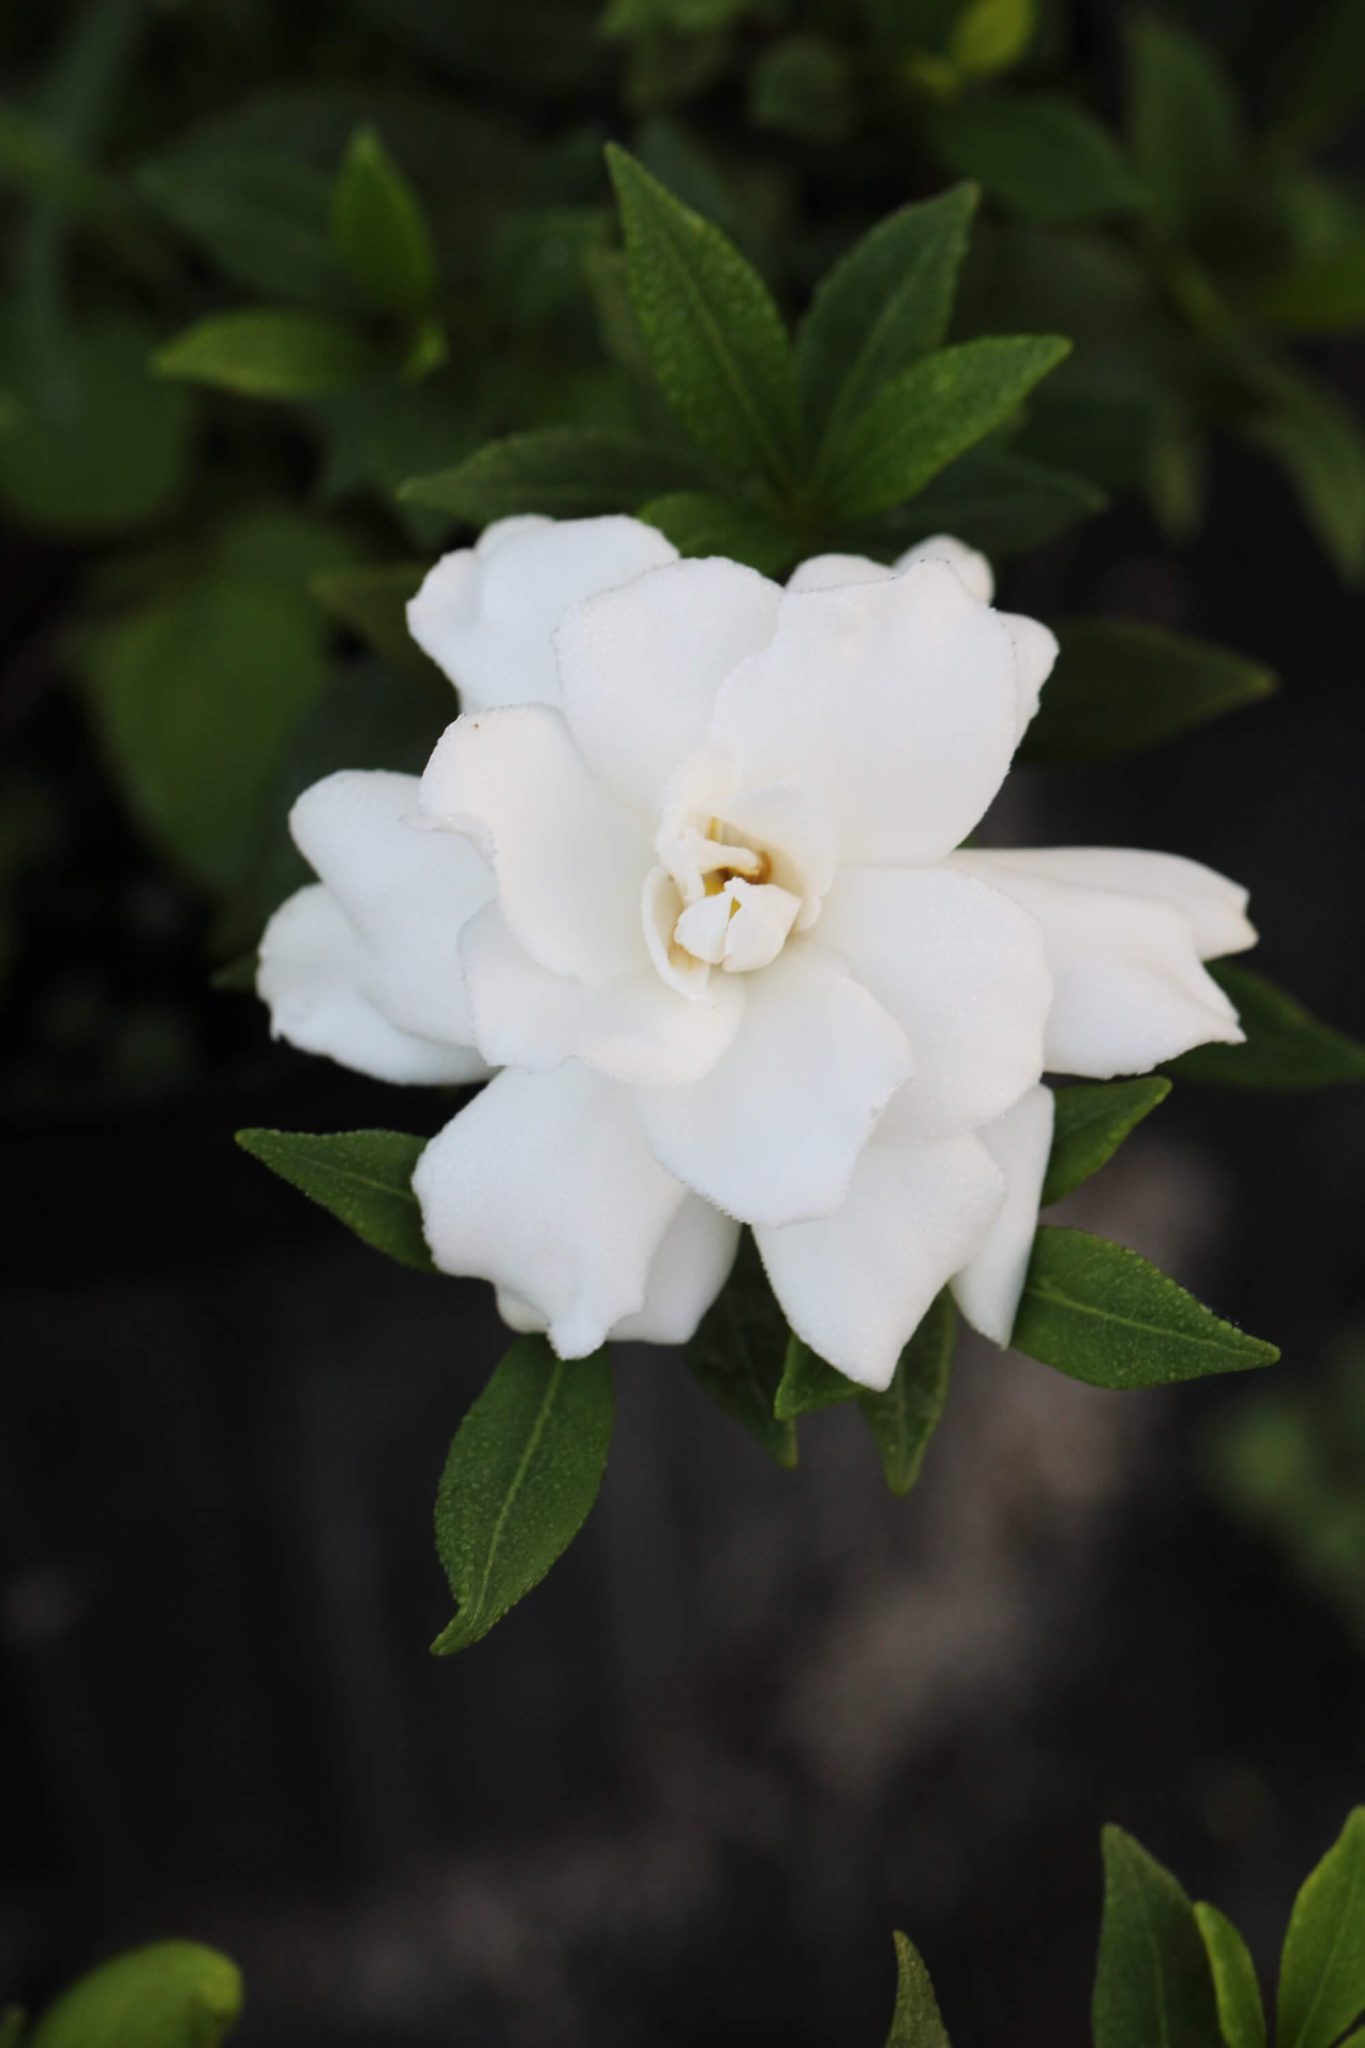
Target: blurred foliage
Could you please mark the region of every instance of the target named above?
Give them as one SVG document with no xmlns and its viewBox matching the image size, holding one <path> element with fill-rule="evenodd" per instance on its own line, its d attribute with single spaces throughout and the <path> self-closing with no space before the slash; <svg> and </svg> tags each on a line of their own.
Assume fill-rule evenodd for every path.
<svg viewBox="0 0 1365 2048">
<path fill-rule="evenodd" d="M 88 723 L 55 714 L 12 772 L 25 791 L 0 847 L 0 975 L 23 947 L 24 907 L 55 862 L 77 894 L 89 830 L 64 756 L 104 762 L 119 807 L 144 839 L 166 915 L 216 958 L 246 947 L 296 870 L 283 831 L 290 794 L 336 760 L 338 738 L 362 735 L 370 765 L 412 766 L 452 701 L 430 673 L 401 652 L 400 604 L 415 564 L 459 531 L 476 498 L 399 490 L 412 477 L 450 472 L 500 438 L 555 429 L 576 438 L 531 479 L 545 510 L 646 503 L 681 545 L 764 555 L 766 527 L 743 492 L 715 488 L 715 448 L 700 463 L 679 427 L 706 439 L 715 391 L 687 398 L 663 376 L 628 292 L 603 144 L 619 136 L 643 169 L 623 194 L 638 224 L 648 175 L 736 245 L 789 322 L 845 252 L 913 268 L 896 209 L 969 179 L 982 193 L 951 325 L 866 368 L 1017 334 L 1070 338 L 1070 357 L 980 447 L 943 450 L 936 475 L 875 474 L 881 425 L 873 418 L 861 470 L 825 482 L 872 508 L 860 545 L 890 549 L 930 529 L 958 530 L 994 552 L 1039 545 L 1111 494 L 1140 492 L 1175 536 L 1201 518 L 1208 438 L 1223 431 L 1253 443 L 1282 468 L 1327 552 L 1352 577 L 1365 568 L 1365 441 L 1316 358 L 1365 322 L 1365 208 L 1336 168 L 1342 135 L 1365 98 L 1365 31 L 1353 0 L 1257 0 L 1222 21 L 1215 48 L 1204 9 L 1106 10 L 1077 0 L 348 0 L 283 11 L 260 0 L 71 0 L 0 22 L 0 212 L 9 284 L 0 318 L 0 488 L 15 563 L 4 670 L 4 717 L 31 725 L 70 689 Z M 798 376 L 808 418 L 835 400 L 818 300 L 801 330 Z M 513 442 L 477 457 L 480 520 L 527 494 Z M 66 1042 L 35 1010 L 26 1029 L 35 1058 Z M 1229 699 L 1257 687 L 1251 671 L 1207 677 Z M 922 373 L 922 411 L 938 405 L 940 371 Z"/>
</svg>

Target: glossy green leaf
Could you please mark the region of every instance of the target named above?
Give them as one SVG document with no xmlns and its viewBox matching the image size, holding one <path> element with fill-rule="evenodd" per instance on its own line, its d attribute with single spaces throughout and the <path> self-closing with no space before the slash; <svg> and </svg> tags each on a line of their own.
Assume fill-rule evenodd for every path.
<svg viewBox="0 0 1365 2048">
<path fill-rule="evenodd" d="M 1245 148 L 1234 90 L 1213 51 L 1197 38 L 1148 14 L 1137 20 L 1130 35 L 1129 136 L 1134 161 L 1147 191 L 1152 219 L 1172 240 L 1186 241 L 1237 185 Z"/>
<path fill-rule="evenodd" d="M 1251 969 L 1233 961 L 1210 962 L 1209 971 L 1236 1006 L 1246 1042 L 1239 1046 L 1200 1046 L 1171 1063 L 1171 1072 L 1183 1080 L 1260 1091 L 1294 1091 L 1365 1081 L 1365 1045 L 1317 1020 L 1294 998 Z"/>
<path fill-rule="evenodd" d="M 436 284 L 436 263 L 430 233 L 417 196 L 373 128 L 363 127 L 353 136 L 338 176 L 332 202 L 332 243 L 339 265 L 348 274 L 362 302 L 376 312 L 411 319 L 424 312 L 431 300 Z"/>
<path fill-rule="evenodd" d="M 774 1399 L 774 1413 L 781 1420 L 793 1420 L 805 1413 L 818 1411 L 856 1398 L 860 1392 L 858 1385 L 829 1365 L 798 1338 L 792 1335 L 786 1349 L 781 1377 Z"/>
<path fill-rule="evenodd" d="M 1284 471 L 1317 538 L 1344 578 L 1357 579 L 1365 570 L 1365 436 L 1352 413 L 1331 390 L 1301 374 L 1278 367 L 1261 375 L 1259 394 L 1241 427 L 1244 437 L 1272 457 Z"/>
<path fill-rule="evenodd" d="M 1047 544 L 1080 520 L 1105 509 L 1106 494 L 1087 479 L 996 448 L 981 448 L 966 454 L 933 479 L 886 522 L 894 537 L 880 551 L 898 553 L 917 539 L 948 532 L 994 557 L 1028 551 Z"/>
<path fill-rule="evenodd" d="M 707 492 L 677 491 L 649 500 L 638 508 L 638 516 L 664 533 L 683 555 L 697 557 L 721 555 L 775 577 L 783 577 L 807 551 L 798 537 L 761 509 Z"/>
<path fill-rule="evenodd" d="M 1226 649 L 1142 623 L 1084 621 L 1059 626 L 1060 656 L 1043 692 L 1039 711 L 1025 736 L 1020 755 L 1025 761 L 1066 764 L 1106 759 L 1138 751 L 1267 698 L 1277 685 L 1268 669 Z"/>
<path fill-rule="evenodd" d="M 559 1360 L 542 1337 L 525 1337 L 513 1344 L 463 1421 L 453 1441 L 440 1484 L 436 1507 L 437 1549 L 457 1605 L 457 1615 L 431 1646 L 436 1654 L 449 1654 L 475 1643 L 540 1582 L 578 1532 L 597 1498 L 609 1451 L 613 1416 L 612 1372 L 606 1351 L 568 1362 Z"/>
<path fill-rule="evenodd" d="M 929 1442 L 939 1422 L 946 1399 L 956 1335 L 956 1313 L 946 1289 L 935 1300 L 901 1354 L 892 1382 L 884 1392 L 862 1391 L 858 1401 L 876 1443 L 889 1489 L 897 1495 L 906 1495 L 916 1482 Z"/>
<path fill-rule="evenodd" d="M 1137 1253 L 1075 1229 L 1047 1225 L 1038 1231 L 1012 1339 L 1013 1347 L 1090 1385 L 1122 1390 L 1159 1385 L 1270 1364 L 1279 1356 L 1277 1349 L 1220 1319 Z"/>
<path fill-rule="evenodd" d="M 1046 1206 L 1064 1199 L 1107 1163 L 1136 1126 L 1170 1094 L 1171 1082 L 1160 1076 L 1147 1076 L 1127 1081 L 1075 1084 L 1054 1090 L 1055 1114 L 1053 1140 L 1040 1204 Z"/>
<path fill-rule="evenodd" d="M 938 159 L 955 175 L 975 180 L 986 192 L 1028 220 L 1050 225 L 1067 225 L 1137 210 L 1145 201 L 1144 188 L 1119 141 L 1080 105 L 1059 95 L 1010 93 L 971 99 L 933 110 L 922 118 L 928 141 Z"/>
<path fill-rule="evenodd" d="M 1105 1872 L 1104 1912 L 1092 2008 L 1093 2048 L 1217 2048 L 1220 2038 L 1212 1978 L 1191 1903 L 1174 1876 L 1121 1828 L 1110 1826 L 1102 1832 Z"/>
<path fill-rule="evenodd" d="M 941 345 L 948 328 L 959 270 L 965 253 L 977 193 L 964 185 L 926 202 L 903 207 L 870 230 L 829 270 L 817 288 L 797 337 L 797 363 L 807 415 L 815 426 L 836 434 L 894 375 Z"/>
<path fill-rule="evenodd" d="M 626 152 L 612 145 L 607 156 L 621 211 L 631 299 L 660 389 L 692 439 L 740 473 L 787 481 L 793 476 L 799 448 L 799 425 L 791 350 L 781 318 L 761 277 L 722 232 L 683 204 Z"/>
<path fill-rule="evenodd" d="M 1305 1882 L 1295 1901 L 1282 1953 L 1278 2001 L 1277 2048 L 1331 2048 L 1365 2013 L 1365 1807 L 1356 1807 L 1335 1844 Z"/>
<path fill-rule="evenodd" d="M 393 670 L 417 677 L 432 686 L 432 712 L 453 714 L 454 700 L 448 680 L 413 639 L 407 628 L 406 607 L 420 586 L 430 565 L 424 561 L 353 564 L 315 574 L 309 586 L 326 611 L 370 646 Z"/>
<path fill-rule="evenodd" d="M 1009 418 L 1036 384 L 1068 354 L 1070 344 L 1057 337 L 985 338 L 942 350 L 915 363 L 892 379 L 831 446 L 824 482 L 837 514 L 850 520 L 872 516 L 915 494 L 937 473 Z"/>
<path fill-rule="evenodd" d="M 331 184 L 324 171 L 283 154 L 197 146 L 175 149 L 142 165 L 137 174 L 137 186 L 153 207 L 227 278 L 267 297 L 336 307 L 345 303 L 350 293 L 332 252 L 329 230 Z"/>
<path fill-rule="evenodd" d="M 200 383 L 248 397 L 270 400 L 304 400 L 332 395 L 359 384 L 385 367 L 386 357 L 359 328 L 339 318 L 298 310 L 248 308 L 206 317 L 162 345 L 153 358 L 153 367 L 161 377 Z"/>
<path fill-rule="evenodd" d="M 694 481 L 698 470 L 687 454 L 631 434 L 572 426 L 537 430 L 488 443 L 453 468 L 413 479 L 401 488 L 402 500 L 450 514 L 473 525 L 517 514 L 539 513 L 567 519 L 635 508 L 641 501 Z"/>
<path fill-rule="evenodd" d="M 1223 2048 L 1267 2048 L 1266 2020 L 1254 1964 L 1241 1934 L 1230 1920 L 1212 1905 L 1200 1902 L 1193 1909 L 1212 1975 Z"/>
<path fill-rule="evenodd" d="M 918 1952 L 905 1934 L 897 1931 L 894 1936 L 897 1965 L 897 1991 L 894 2013 L 885 2048 L 950 2048 L 949 2039 L 942 2020 L 928 1970 Z"/>
<path fill-rule="evenodd" d="M 791 1469 L 798 1460 L 797 1434 L 793 1420 L 777 1415 L 774 1406 L 788 1356 L 790 1332 L 770 1289 L 750 1233 L 744 1232 L 733 1273 L 688 1347 L 689 1370 L 707 1396 L 748 1430 L 778 1464 Z"/>
<path fill-rule="evenodd" d="M 396 1131 L 364 1130 L 333 1134 L 297 1133 L 255 1128 L 238 1131 L 235 1142 L 247 1153 L 343 1222 L 364 1243 L 405 1265 L 429 1273 L 436 1271 L 422 1230 L 419 1206 L 411 1188 L 412 1175 L 428 1139 Z"/>
<path fill-rule="evenodd" d="M 240 1972 L 228 1958 L 211 1949 L 188 1942 L 170 1940 L 121 1954 L 83 1977 L 46 2010 L 28 2038 L 27 2048 L 140 2048 L 215 2048 L 230 2035 L 242 2011 L 243 1991 Z"/>
</svg>

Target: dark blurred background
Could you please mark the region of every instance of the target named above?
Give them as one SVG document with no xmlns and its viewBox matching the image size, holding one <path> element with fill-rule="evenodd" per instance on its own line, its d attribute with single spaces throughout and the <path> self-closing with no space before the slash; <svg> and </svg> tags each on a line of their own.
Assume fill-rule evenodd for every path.
<svg viewBox="0 0 1365 2048">
<path fill-rule="evenodd" d="M 1128 1397 L 1089 1390 L 1022 1358 L 963 1346 L 946 1417 L 913 1496 L 891 1500 L 854 1417 L 811 1417 L 796 1474 L 779 1473 L 662 1351 L 622 1357 L 617 1438 L 601 1504 L 554 1575 L 474 1653 L 437 1664 L 425 1647 L 449 1614 L 429 1524 L 446 1443 L 504 1341 L 485 1289 L 411 1275 L 370 1253 L 233 1149 L 238 1126 L 437 1128 L 449 1103 L 387 1090 L 273 1046 L 250 996 L 209 986 L 280 891 L 279 821 L 304 759 L 280 753 L 259 803 L 262 837 L 210 875 L 126 778 L 85 648 L 142 595 L 160 555 L 266 501 L 300 508 L 366 559 L 430 557 L 447 535 L 394 509 L 392 483 L 504 428 L 611 412 L 610 379 L 573 290 L 519 306 L 507 277 L 574 264 L 596 208 L 601 134 L 686 149 L 749 207 L 787 303 L 861 224 L 944 181 L 904 110 L 875 98 L 853 9 L 807 10 L 821 37 L 849 45 L 854 141 L 757 120 L 751 75 L 802 9 L 716 7 L 692 84 L 680 68 L 701 16 L 603 34 L 589 5 L 225 7 L 103 8 L 106 55 L 64 114 L 59 75 L 102 10 L 59 8 L 4 23 L 5 97 L 150 199 L 131 171 L 229 112 L 286 154 L 307 94 L 337 103 L 299 155 L 329 164 L 353 119 L 375 118 L 442 226 L 451 362 L 367 469 L 336 409 L 202 401 L 169 485 L 91 522 L 77 458 L 54 505 L 2 440 L 0 1133 L 7 1219 L 0 1241 L 0 1991 L 34 2002 L 116 1946 L 179 1932 L 227 1948 L 247 1973 L 249 2044 L 621 2046 L 728 2038 L 805 2045 L 881 2040 L 892 2000 L 891 1927 L 906 1927 L 929 1961 L 955 2041 L 1083 2042 L 1100 1901 L 1098 1828 L 1116 1819 L 1241 1922 L 1266 1968 L 1298 1882 L 1365 1787 L 1365 1304 L 1360 1241 L 1365 1095 L 1252 1096 L 1185 1085 L 1070 1207 L 1284 1349 L 1272 1375 Z M 1009 609 L 1143 618 L 1237 648 L 1280 672 L 1280 695 L 1187 741 L 1086 773 L 1022 771 L 1002 804 L 1001 837 L 1178 848 L 1250 883 L 1266 971 L 1344 1029 L 1362 1034 L 1361 597 L 1272 465 L 1246 447 L 1182 356 L 1186 470 L 1203 478 L 1194 513 L 1148 486 L 1169 390 L 1107 476 L 1111 509 L 1001 568 Z M 187 233 L 160 279 L 128 279 L 19 161 L 0 122 L 0 203 L 16 256 L 5 334 L 22 432 L 34 240 L 63 243 L 60 321 L 84 334 L 113 305 L 156 340 L 251 281 Z M 1126 9 L 1043 9 L 1029 66 L 1117 122 Z M 1260 119 L 1296 13 L 1197 9 Z M 326 729 L 363 695 L 374 657 L 333 628 L 312 717 Z M 1365 400 L 1365 355 L 1351 333 L 1310 340 L 1294 359 L 1348 406 Z M 392 766 L 441 726 L 432 697 L 381 742 Z M 1332 173 L 1349 183 L 1360 138 L 1348 122 L 1326 141 Z M 1119 230 L 1028 227 L 1060 243 L 1092 233 L 1138 264 Z M 988 195 L 985 255 L 1018 226 Z M 79 416 L 95 464 L 107 407 Z"/>
</svg>

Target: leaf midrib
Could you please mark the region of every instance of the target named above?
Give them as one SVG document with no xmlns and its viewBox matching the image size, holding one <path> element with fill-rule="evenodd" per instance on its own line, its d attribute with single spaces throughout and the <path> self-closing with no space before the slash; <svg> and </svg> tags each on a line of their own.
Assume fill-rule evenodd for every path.
<svg viewBox="0 0 1365 2048">
<path fill-rule="evenodd" d="M 557 1359 L 543 1391 L 537 1414 L 495 1520 L 476 1597 L 461 1608 L 460 1620 L 465 1626 L 482 1619 L 490 1580 L 508 1518 L 545 1431 L 564 1371 L 564 1361 Z"/>
<path fill-rule="evenodd" d="M 1199 1336 L 1167 1326 L 1149 1324 L 1078 1300 L 1068 1295 L 1050 1281 L 1029 1279 L 1026 1291 L 1038 1297 L 1100 1320 L 1113 1323 L 1141 1333 L 1240 1356 L 1263 1348 L 1259 1340 L 1246 1338 L 1237 1343 L 1237 1333 L 1227 1326 L 1234 1341 L 1225 1342 L 1213 1337 Z"/>
</svg>

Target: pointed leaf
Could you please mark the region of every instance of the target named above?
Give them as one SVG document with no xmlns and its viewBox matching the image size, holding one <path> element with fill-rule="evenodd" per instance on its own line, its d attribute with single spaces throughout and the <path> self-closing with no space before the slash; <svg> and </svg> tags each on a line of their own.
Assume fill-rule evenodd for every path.
<svg viewBox="0 0 1365 2048">
<path fill-rule="evenodd" d="M 1250 1090 L 1293 1091 L 1365 1081 L 1365 1045 L 1317 1020 L 1297 1000 L 1251 969 L 1232 961 L 1210 962 L 1208 970 L 1236 1006 L 1246 1040 L 1241 1046 L 1199 1047 L 1172 1062 L 1169 1070 L 1181 1079 Z"/>
<path fill-rule="evenodd" d="M 476 1642 L 541 1581 L 578 1532 L 597 1498 L 609 1451 L 613 1416 L 612 1375 L 607 1351 L 569 1362 L 559 1360 L 542 1337 L 526 1337 L 513 1344 L 463 1421 L 453 1441 L 440 1484 L 436 1507 L 437 1548 L 459 1611 L 432 1646 L 435 1654 L 450 1654 Z"/>
<path fill-rule="evenodd" d="M 638 516 L 664 533 L 684 556 L 702 557 L 720 554 L 774 577 L 782 577 L 805 552 L 798 538 L 763 510 L 706 492 L 680 491 L 653 498 L 639 507 Z"/>
<path fill-rule="evenodd" d="M 411 1187 L 412 1175 L 427 1139 L 394 1131 L 366 1130 L 335 1134 L 293 1133 L 254 1128 L 237 1132 L 236 1141 L 242 1149 L 343 1222 L 363 1242 L 406 1265 L 428 1273 L 436 1271 L 422 1232 L 420 1209 Z"/>
<path fill-rule="evenodd" d="M 1110 1825 L 1103 1832 L 1106 1895 L 1092 2011 L 1094 2048 L 1217 2048 L 1220 2040 L 1212 1977 L 1190 1901 L 1173 1875 L 1122 1829 Z"/>
<path fill-rule="evenodd" d="M 1059 337 L 985 338 L 943 350 L 914 364 L 894 378 L 830 447 L 825 484 L 837 515 L 851 519 L 870 517 L 914 495 L 930 478 L 1004 422 L 1040 380 L 1066 356 L 1070 345 Z"/>
<path fill-rule="evenodd" d="M 1365 569 L 1365 436 L 1354 416 L 1333 391 L 1304 375 L 1278 367 L 1260 379 L 1261 395 L 1241 429 L 1245 438 L 1271 456 L 1284 471 L 1319 542 L 1344 579 L 1355 580 Z"/>
<path fill-rule="evenodd" d="M 1133 26 L 1130 44 L 1129 138 L 1134 159 L 1148 194 L 1152 218 L 1172 240 L 1187 240 L 1206 217 L 1237 187 L 1244 147 L 1239 110 L 1231 84 L 1213 51 L 1197 38 L 1146 15 Z"/>
<path fill-rule="evenodd" d="M 973 179 L 987 192 L 1025 219 L 1048 225 L 1067 225 L 1140 209 L 1146 199 L 1143 186 L 1119 141 L 1096 119 L 1071 100 L 1055 94 L 1001 93 L 927 111 L 922 119 L 933 154 L 956 176 Z"/>
<path fill-rule="evenodd" d="M 436 281 L 435 258 L 430 233 L 418 199 L 374 129 L 365 127 L 354 133 L 337 180 L 332 203 L 332 242 L 339 263 L 350 277 L 362 301 L 378 313 L 414 319 L 430 304 Z"/>
<path fill-rule="evenodd" d="M 782 1374 L 774 1400 L 774 1415 L 783 1420 L 794 1419 L 805 1413 L 818 1411 L 856 1398 L 860 1391 L 857 1385 L 828 1364 L 793 1334 L 787 1346 Z"/>
<path fill-rule="evenodd" d="M 1227 650 L 1141 623 L 1088 621 L 1066 624 L 1059 629 L 1061 655 L 1044 688 L 1040 709 L 1024 739 L 1020 758 L 1038 763 L 1071 763 L 1103 759 L 1138 751 L 1272 695 L 1277 683 L 1269 669 Z"/>
<path fill-rule="evenodd" d="M 358 384 L 385 366 L 386 358 L 357 326 L 319 313 L 268 308 L 243 308 L 201 320 L 161 346 L 151 363 L 159 376 L 202 383 L 249 397 L 270 400 L 300 400 L 330 395 Z"/>
<path fill-rule="evenodd" d="M 950 2048 L 948 2036 L 941 2017 L 929 1973 L 921 1957 L 906 1935 L 898 1931 L 894 1935 L 897 1964 L 897 1992 L 894 2013 L 885 2048 Z"/>
<path fill-rule="evenodd" d="M 761 277 L 721 231 L 680 202 L 624 150 L 609 145 L 608 160 L 621 211 L 631 297 L 659 387 L 692 438 L 739 473 L 788 482 L 796 470 L 799 424 L 791 349 L 779 313 Z"/>
<path fill-rule="evenodd" d="M 893 1380 L 885 1392 L 861 1392 L 858 1399 L 879 1450 L 888 1488 L 897 1495 L 907 1494 L 918 1477 L 928 1443 L 939 1422 L 946 1399 L 956 1334 L 956 1315 L 951 1298 L 945 1289 L 935 1300 L 901 1354 Z"/>
<path fill-rule="evenodd" d="M 1044 1207 L 1064 1199 L 1106 1164 L 1130 1134 L 1169 1094 L 1171 1083 L 1162 1076 L 1147 1076 L 1124 1082 L 1071 1085 L 1054 1090 L 1054 1134 L 1041 1201 Z"/>
<path fill-rule="evenodd" d="M 335 260 L 329 235 L 330 181 L 322 170 L 288 155 L 200 145 L 174 149 L 140 166 L 136 185 L 153 207 L 226 278 L 268 297 L 341 308 L 350 301 L 349 287 Z"/>
<path fill-rule="evenodd" d="M 586 427 L 563 427 L 518 434 L 485 445 L 453 468 L 413 479 L 401 487 L 400 497 L 406 502 L 429 507 L 477 525 L 518 514 L 537 513 L 566 518 L 633 509 L 643 500 L 695 479 L 698 467 L 686 454 L 636 436 Z"/>
<path fill-rule="evenodd" d="M 1038 1231 L 1012 1340 L 1014 1348 L 1088 1384 L 1116 1389 L 1161 1385 L 1273 1363 L 1279 1350 L 1220 1319 L 1137 1253 L 1075 1229 L 1047 1225 Z"/>
<path fill-rule="evenodd" d="M 1278 2002 L 1277 2048 L 1330 2048 L 1365 2012 L 1365 1806 L 1352 1811 L 1338 1840 L 1305 1882 L 1295 1902 L 1283 1949 Z"/>
<path fill-rule="evenodd" d="M 241 2013 L 243 1993 L 240 1972 L 228 1958 L 211 1949 L 188 1942 L 170 1940 L 119 1955 L 82 1978 L 47 2009 L 28 2038 L 27 2048 L 152 2048 L 216 2048 L 231 2033 Z"/>
<path fill-rule="evenodd" d="M 750 1233 L 744 1232 L 734 1270 L 720 1296 L 707 1313 L 689 1349 L 688 1366 L 698 1384 L 712 1400 L 746 1428 L 778 1464 L 790 1469 L 797 1463 L 798 1447 L 794 1422 L 775 1413 L 775 1401 L 783 1376 L 791 1335 L 769 1285 Z"/>
<path fill-rule="evenodd" d="M 872 399 L 892 376 L 941 345 L 946 333 L 977 194 L 965 184 L 929 201 L 902 208 L 875 226 L 828 272 L 816 290 L 798 335 L 797 358 L 805 406 L 812 424 L 834 433 Z"/>
<path fill-rule="evenodd" d="M 1266 2048 L 1267 2038 L 1265 2016 L 1254 1965 L 1242 1936 L 1232 1922 L 1212 1905 L 1200 1902 L 1193 1909 L 1212 1973 L 1223 2048 Z"/>
</svg>

